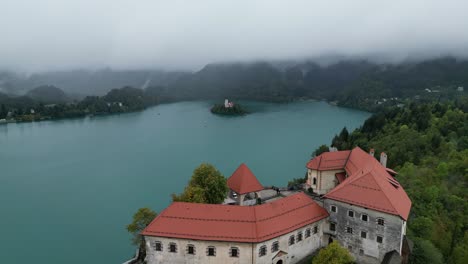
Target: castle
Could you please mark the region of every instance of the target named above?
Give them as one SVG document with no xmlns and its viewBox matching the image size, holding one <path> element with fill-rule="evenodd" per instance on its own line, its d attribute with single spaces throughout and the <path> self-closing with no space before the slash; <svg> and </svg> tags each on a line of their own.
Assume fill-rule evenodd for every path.
<svg viewBox="0 0 468 264">
<path fill-rule="evenodd" d="M 145 239 L 147 255 L 146 259 L 147 263 L 243 263 L 274 264 L 297 263 L 335 240 L 348 249 L 358 263 L 401 263 L 406 230 L 406 224 L 411 206 L 411 202 L 401 185 L 394 178 L 396 172 L 386 167 L 386 155 L 382 153 L 380 162 L 375 159 L 373 151 L 367 153 L 358 147 L 351 150 L 326 152 L 314 158 L 307 163 L 307 181 L 304 187 L 306 191 L 294 191 L 264 188 L 246 165 L 242 163 L 227 181 L 230 191 L 223 205 L 174 202 L 159 214 L 142 233 Z"/>
</svg>

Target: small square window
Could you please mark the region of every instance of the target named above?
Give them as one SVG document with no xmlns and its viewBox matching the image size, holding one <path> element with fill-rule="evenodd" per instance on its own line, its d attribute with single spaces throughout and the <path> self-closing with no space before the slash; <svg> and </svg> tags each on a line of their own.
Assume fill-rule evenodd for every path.
<svg viewBox="0 0 468 264">
<path fill-rule="evenodd" d="M 362 249 L 359 250 L 359 255 L 362 255 L 360 256 L 364 255 L 364 250 Z"/>
<path fill-rule="evenodd" d="M 377 224 L 383 226 L 384 226 L 384 219 L 380 218 L 378 219 L 377 220 Z"/>
<path fill-rule="evenodd" d="M 333 212 L 337 212 L 337 207 L 333 205 L 331 207 L 331 211 Z"/>
<path fill-rule="evenodd" d="M 361 217 L 362 221 L 366 221 L 367 223 L 368 219 L 368 215 L 363 214 L 362 216 L 361 214 Z"/>
<path fill-rule="evenodd" d="M 354 211 L 350 211 L 352 210 L 348 211 L 348 216 L 350 217 L 354 217 Z"/>
<path fill-rule="evenodd" d="M 336 224 L 332 222 L 330 224 L 330 231 L 335 231 L 336 229 Z"/>
<path fill-rule="evenodd" d="M 318 233 L 318 226 L 314 226 L 313 229 L 313 233 L 316 234 Z"/>
<path fill-rule="evenodd" d="M 367 238 L 367 232 L 363 231 L 361 231 L 361 237 L 363 238 Z"/>
<path fill-rule="evenodd" d="M 208 247 L 207 251 L 207 255 L 210 256 L 216 256 L 216 252 L 215 247 L 209 246 L 211 247 Z"/>
<path fill-rule="evenodd" d="M 349 251 L 352 251 L 352 246 L 351 245 L 347 245 L 349 246 L 347 247 Z"/>
<path fill-rule="evenodd" d="M 260 256 L 265 256 L 267 252 L 267 249 L 265 245 L 263 246 L 261 246 L 259 250 L 259 256 L 262 257 Z"/>
<path fill-rule="evenodd" d="M 239 249 L 236 247 L 232 247 L 231 250 L 231 257 L 239 257 Z"/>
<path fill-rule="evenodd" d="M 170 243 L 169 247 L 169 251 L 172 253 L 177 253 L 177 247 L 175 243 Z"/>
<path fill-rule="evenodd" d="M 299 241 L 297 242 L 302 241 L 303 234 L 301 233 L 303 232 L 299 232 L 297 236 L 297 241 Z"/>
<path fill-rule="evenodd" d="M 377 243 L 382 243 L 383 241 L 383 237 L 381 236 L 377 236 L 377 237 L 376 241 L 377 239 Z"/>
<path fill-rule="evenodd" d="M 346 230 L 347 233 L 353 234 L 353 228 L 351 227 L 347 227 Z"/>
<path fill-rule="evenodd" d="M 280 242 L 276 241 L 272 244 L 272 247 L 271 251 L 274 252 L 278 251 L 279 249 L 279 243 Z"/>
<path fill-rule="evenodd" d="M 191 255 L 195 255 L 195 249 L 194 245 L 188 245 L 187 248 L 187 253 Z"/>
<path fill-rule="evenodd" d="M 162 251 L 162 243 L 158 241 L 157 240 L 154 244 L 154 247 L 155 251 Z"/>
</svg>

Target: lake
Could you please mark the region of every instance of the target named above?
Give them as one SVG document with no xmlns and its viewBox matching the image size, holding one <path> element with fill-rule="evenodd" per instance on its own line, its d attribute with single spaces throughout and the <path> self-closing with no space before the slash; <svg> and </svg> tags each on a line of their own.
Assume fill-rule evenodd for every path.
<svg viewBox="0 0 468 264">
<path fill-rule="evenodd" d="M 121 263 L 133 256 L 134 249 L 125 228 L 138 208 L 149 207 L 159 212 L 170 203 L 170 194 L 182 191 L 191 176 L 193 170 L 202 162 L 210 162 L 227 177 L 243 162 L 247 164 L 263 185 L 285 186 L 290 179 L 305 176 L 305 165 L 313 151 L 321 144 L 329 144 L 332 138 L 345 126 L 350 130 L 361 126 L 369 113 L 333 106 L 323 102 L 308 101 L 286 104 L 244 102 L 245 106 L 255 113 L 241 117 L 222 117 L 210 114 L 210 102 L 183 102 L 156 106 L 141 112 L 101 117 L 55 121 L 0 125 L 0 263 Z"/>
</svg>

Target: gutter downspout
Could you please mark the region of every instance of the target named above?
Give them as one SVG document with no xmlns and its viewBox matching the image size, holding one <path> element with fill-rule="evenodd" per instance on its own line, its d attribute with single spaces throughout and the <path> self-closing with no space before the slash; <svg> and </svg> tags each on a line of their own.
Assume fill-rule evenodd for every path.
<svg viewBox="0 0 468 264">
<path fill-rule="evenodd" d="M 252 252 L 251 253 L 251 260 L 252 258 L 251 263 L 254 264 L 254 243 L 251 243 Z"/>
</svg>

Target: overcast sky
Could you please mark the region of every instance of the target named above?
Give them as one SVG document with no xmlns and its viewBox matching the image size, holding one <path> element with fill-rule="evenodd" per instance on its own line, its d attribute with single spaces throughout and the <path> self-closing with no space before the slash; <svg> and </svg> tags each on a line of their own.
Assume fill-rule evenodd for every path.
<svg viewBox="0 0 468 264">
<path fill-rule="evenodd" d="M 379 56 L 393 62 L 412 57 L 424 58 L 445 55 L 468 56 L 468 0 L 393 0 L 389 1 L 367 0 L 286 1 L 260 0 L 209 1 L 205 0 L 134 0 L 130 1 L 108 0 L 0 0 L 0 69 L 31 71 L 110 67 L 122 69 L 154 68 L 173 69 L 197 69 L 208 63 L 215 62 L 308 58 L 329 54 L 339 54 L 349 56 Z"/>
</svg>

